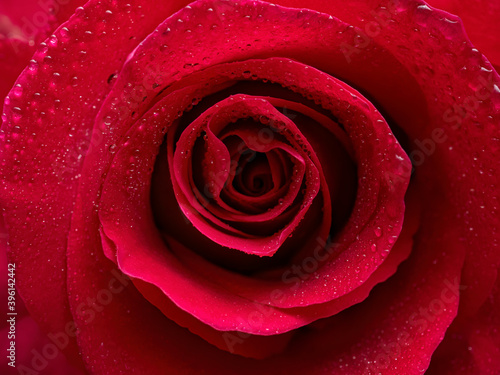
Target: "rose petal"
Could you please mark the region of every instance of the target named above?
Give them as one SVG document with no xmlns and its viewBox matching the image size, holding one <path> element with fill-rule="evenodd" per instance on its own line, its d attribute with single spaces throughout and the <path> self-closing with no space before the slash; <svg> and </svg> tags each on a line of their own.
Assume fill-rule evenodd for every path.
<svg viewBox="0 0 500 375">
<path fill-rule="evenodd" d="M 473 317 L 461 322 L 457 325 L 455 321 L 448 331 L 445 339 L 438 348 L 433 356 L 432 362 L 428 372 L 430 374 L 454 374 L 458 373 L 477 374 L 494 374 L 500 372 L 500 343 L 497 333 L 500 328 L 500 322 L 498 314 L 499 308 L 499 284 L 498 279 L 489 298 L 481 308 L 477 315 Z"/>
<path fill-rule="evenodd" d="M 193 333 L 201 337 L 208 342 L 222 350 L 235 354 L 250 358 L 259 359 L 263 359 L 283 352 L 293 336 L 293 331 L 284 334 L 265 336 L 250 335 L 246 333 L 238 332 L 226 332 L 218 331 L 207 325 L 201 322 L 190 314 L 180 309 L 160 290 L 151 284 L 143 282 L 139 280 L 134 280 L 134 284 L 143 295 L 152 303 L 156 306 L 168 317 L 181 326 L 187 328 Z"/>
<path fill-rule="evenodd" d="M 7 354 L 0 359 L 0 367 L 5 375 L 18 374 L 22 372 L 30 373 L 37 365 L 45 371 L 55 375 L 75 374 L 83 374 L 82 369 L 83 365 L 79 357 L 71 358 L 73 365 L 64 356 L 62 351 L 69 341 L 68 332 L 51 332 L 51 338 L 56 340 L 57 346 L 53 348 L 53 344 L 44 332 L 42 332 L 26 309 L 22 300 L 17 294 L 17 290 L 12 304 L 4 303 L 1 312 L 7 318 L 0 321 L 0 350 Z M 0 298 L 5 301 L 12 302 L 9 298 L 11 283 L 15 284 L 17 268 L 15 264 L 11 275 L 11 263 L 7 260 L 8 235 L 4 225 L 3 217 L 0 217 L 0 268 L 7 271 L 0 275 L 1 284 L 7 286 L 0 291 Z M 12 341 L 14 346 L 15 367 L 8 364 L 11 363 L 10 350 Z M 50 360 L 36 356 L 36 353 L 49 353 Z M 14 325 L 15 330 L 11 332 L 11 323 L 6 320 L 12 318 L 16 319 Z M 8 308 L 14 306 L 14 311 Z M 7 315 L 13 312 L 17 315 Z"/>
<path fill-rule="evenodd" d="M 276 148 L 286 151 L 297 161 L 298 171 L 291 184 L 289 192 L 283 197 L 281 204 L 261 215 L 245 216 L 238 217 L 233 214 L 224 212 L 215 208 L 208 207 L 207 211 L 196 199 L 190 198 L 192 187 L 186 185 L 184 174 L 188 174 L 191 156 L 183 156 L 188 152 L 184 151 L 193 147 L 196 138 L 192 137 L 191 146 L 184 135 L 195 134 L 201 131 L 196 128 L 201 124 L 194 122 L 193 128 L 185 131 L 177 144 L 177 149 L 170 167 L 174 173 L 171 177 L 178 200 L 185 214 L 196 227 L 209 238 L 222 245 L 258 255 L 272 255 L 293 231 L 305 214 L 319 190 L 319 175 L 316 167 L 307 155 L 305 150 L 301 152 L 295 151 L 293 147 L 297 148 L 297 144 L 290 146 L 276 140 L 268 144 L 247 144 L 259 152 L 266 152 Z M 301 186 L 306 167 L 307 168 L 306 187 L 302 204 L 300 209 L 286 227 L 269 237 L 252 238 L 248 236 L 244 237 L 244 233 L 236 230 L 233 235 L 227 235 L 221 231 L 214 231 L 211 223 L 220 226 L 227 231 L 234 230 L 230 227 L 206 212 L 209 211 L 220 218 L 231 221 L 260 221 L 271 220 L 284 212 L 292 204 Z M 271 121 L 281 121 L 288 132 L 298 134 L 290 120 L 282 115 L 263 99 L 253 99 L 249 97 L 236 96 L 219 103 L 216 114 L 222 118 L 231 112 L 244 111 L 253 116 L 266 116 Z M 215 135 L 209 130 L 212 125 L 208 124 L 207 130 L 208 140 Z M 244 141 L 250 135 L 242 135 L 238 129 L 234 134 L 240 136 Z M 210 224 L 201 219 L 200 214 L 210 220 Z M 214 128 L 215 134 L 221 131 Z M 203 116 L 199 121 L 205 121 Z M 213 116 L 210 112 L 207 116 Z M 178 189 L 182 189 L 182 195 Z M 308 152 L 313 153 L 309 148 Z"/>
<path fill-rule="evenodd" d="M 277 288 L 276 284 L 267 285 L 251 288 L 246 286 L 242 288 L 227 286 L 230 290 L 235 289 L 237 295 L 231 296 L 221 290 L 210 288 L 210 283 L 199 280 L 190 293 L 181 288 L 192 287 L 189 280 L 195 281 L 195 275 L 190 276 L 179 265 L 175 265 L 172 259 L 160 259 L 159 254 L 167 255 L 155 231 L 149 207 L 149 177 L 154 161 L 150 155 L 155 155 L 159 144 L 163 139 L 163 132 L 167 131 L 163 117 L 168 118 L 172 116 L 169 112 L 174 113 L 178 112 L 177 101 L 188 100 L 192 96 L 181 90 L 167 97 L 168 106 L 162 106 L 162 100 L 150 113 L 150 117 L 139 121 L 133 131 L 128 134 L 126 143 L 120 149 L 108 175 L 102 195 L 100 216 L 106 235 L 116 244 L 118 253 L 118 263 L 121 269 L 131 276 L 142 279 L 160 287 L 178 306 L 188 311 L 207 324 L 220 330 L 236 330 L 258 334 L 269 332 L 284 332 L 310 321 L 326 316 L 331 309 L 326 309 L 320 314 L 314 308 L 310 314 L 304 315 L 302 311 L 285 311 L 271 310 L 258 326 L 254 326 L 244 319 L 256 307 L 239 299 L 238 294 L 264 305 L 271 303 L 275 305 L 279 303 L 284 307 L 292 307 L 307 304 L 302 296 L 292 290 L 284 296 L 292 299 L 292 303 L 285 301 L 268 301 L 272 290 Z M 187 297 L 193 294 L 203 293 L 206 305 L 195 304 Z M 217 303 L 208 303 L 214 292 L 222 297 L 217 297 Z M 218 317 L 222 312 L 228 317 L 222 325 Z M 353 121 L 351 131 L 357 135 L 363 131 L 357 130 Z M 380 237 L 383 235 L 370 230 L 369 236 Z M 318 303 L 318 293 L 308 298 Z M 319 279 L 311 278 L 312 289 Z M 319 296 L 324 301 L 331 299 L 325 294 Z M 373 134 L 380 137 L 382 127 Z M 220 276 L 212 275 L 209 279 L 219 280 Z M 362 121 L 364 132 L 369 125 Z M 179 274 L 185 274 L 185 280 L 179 279 Z M 343 271 L 341 269 L 331 274 L 336 275 Z M 389 144 L 396 146 L 393 140 L 389 139 Z M 331 282 L 332 288 L 337 287 L 336 282 Z M 260 291 L 257 298 L 253 289 Z M 321 279 L 322 287 L 326 287 L 325 281 Z M 361 167 L 361 177 L 366 174 Z M 349 286 L 353 289 L 357 285 L 353 283 Z M 155 133 L 155 142 L 150 141 Z M 178 282 L 171 282 L 175 276 Z M 139 155 L 135 150 L 143 150 Z M 391 191 L 393 198 L 398 196 Z M 388 213 L 395 215 L 388 208 Z M 159 116 L 162 111 L 167 113 Z M 175 284 L 180 289 L 173 288 Z M 359 156 L 363 159 L 368 156 Z"/>
<path fill-rule="evenodd" d="M 76 195 L 77 178 L 83 157 L 88 147 L 90 135 L 98 105 L 109 89 L 106 81 L 111 74 L 117 72 L 128 54 L 137 45 L 131 36 L 141 39 L 148 34 L 157 23 L 180 5 L 169 3 L 156 6 L 137 8 L 132 7 L 130 13 L 122 12 L 123 4 L 105 7 L 92 0 L 88 5 L 56 32 L 58 42 L 40 47 L 34 57 L 33 69 L 26 69 L 16 82 L 22 87 L 22 95 L 10 94 L 10 102 L 4 105 L 5 116 L 2 126 L 1 170 L 2 180 L 1 202 L 9 233 L 11 249 L 10 259 L 18 265 L 17 284 L 31 314 L 47 331 L 64 332 L 66 322 L 72 320 L 66 294 L 66 252 L 70 218 Z M 104 16 L 109 27 L 116 27 L 114 31 L 106 30 L 106 34 L 96 31 Z M 68 350 L 78 353 L 76 343 L 72 341 Z M 46 220 L 49 213 L 55 220 Z M 114 14 L 104 14 L 108 9 Z M 81 43 L 73 43 L 77 37 Z M 86 32 L 93 29 L 96 34 Z M 111 57 L 108 51 L 115 51 Z"/>
<path fill-rule="evenodd" d="M 24 0 L 21 7 L 18 1 L 10 0 L 4 0 L 0 5 L 0 15 L 5 15 L 10 22 L 10 28 L 4 31 L 8 37 L 16 35 L 25 40 L 35 40 L 40 42 L 47 38 L 60 24 L 67 20 L 74 12 L 76 8 L 85 4 L 87 0 Z"/>
<path fill-rule="evenodd" d="M 485 0 L 469 0 L 465 1 L 449 0 L 429 0 L 428 3 L 433 6 L 441 9 L 460 17 L 464 24 L 466 33 L 470 38 L 472 42 L 489 60 L 498 70 L 500 66 L 500 52 L 498 48 L 500 31 L 500 25 L 497 21 L 500 16 L 500 5 L 498 2 Z"/>
<path fill-rule="evenodd" d="M 0 69 L 2 72 L 2 77 L 0 81 L 0 98 L 5 98 L 14 85 L 19 75 L 26 66 L 33 52 L 33 48 L 26 42 L 18 39 L 0 39 Z M 19 94 L 19 89 L 14 92 L 14 94 Z"/>
</svg>

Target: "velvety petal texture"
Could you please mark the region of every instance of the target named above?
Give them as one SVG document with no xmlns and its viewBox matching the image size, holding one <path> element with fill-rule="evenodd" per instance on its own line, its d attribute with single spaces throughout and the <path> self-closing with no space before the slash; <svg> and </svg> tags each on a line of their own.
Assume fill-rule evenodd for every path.
<svg viewBox="0 0 500 375">
<path fill-rule="evenodd" d="M 452 0 L 431 0 L 427 2 L 433 6 L 460 17 L 464 24 L 465 30 L 473 43 L 489 60 L 498 70 L 500 67 L 500 52 L 498 48 L 500 31 L 500 25 L 497 21 L 500 16 L 500 3 L 495 1 L 481 0 L 468 0 L 464 1 Z"/>
<path fill-rule="evenodd" d="M 4 39 L 0 39 L 0 68 L 2 72 L 2 77 L 0 81 L 0 97 L 5 98 L 14 85 L 19 75 L 27 64 L 34 50 L 27 42 L 16 38 L 8 38 Z M 18 85 L 16 91 L 16 92 L 21 93 Z"/>
<path fill-rule="evenodd" d="M 17 286 L 29 312 L 46 332 L 63 332 L 70 321 L 79 329 L 64 350 L 92 374 L 256 374 L 350 374 L 495 373 L 498 368 L 498 272 L 499 265 L 497 196 L 499 164 L 500 78 L 490 63 L 468 40 L 460 20 L 419 0 L 361 1 L 312 0 L 310 5 L 297 0 L 277 0 L 277 5 L 257 0 L 140 1 L 88 1 L 39 46 L 24 72 L 10 71 L 1 85 L 12 88 L 5 99 L 0 137 L 1 204 L 9 240 L 9 260 L 17 264 Z M 10 67 L 13 45 L 0 42 L 0 52 L 7 51 L 4 65 Z M 21 46 L 29 56 L 30 38 L 20 36 Z M 20 18 L 10 7 L 12 26 Z"/>
<path fill-rule="evenodd" d="M 156 24 L 176 8 L 165 4 L 166 12 L 163 16 L 143 8 L 124 7 L 119 15 L 106 13 L 105 6 L 89 9 L 79 8 L 71 20 L 57 30 L 54 38 L 40 47 L 22 76 L 18 80 L 19 86 L 7 97 L 3 116 L 15 115 L 16 121 L 2 124 L 2 137 L 14 137 L 18 142 L 15 146 L 5 139 L 2 143 L 2 181 L 6 199 L 2 199 L 2 208 L 15 210 L 6 216 L 6 225 L 9 231 L 12 260 L 18 264 L 17 284 L 30 312 L 47 331 L 64 332 L 66 322 L 72 321 L 66 290 L 66 254 L 68 233 L 82 156 L 92 143 L 90 136 L 98 106 L 109 87 L 106 82 L 112 74 L 117 71 L 137 42 L 134 38 L 144 37 L 148 34 L 147 24 L 153 30 Z M 94 29 L 97 25 L 113 25 L 113 18 L 129 25 L 137 12 L 147 14 L 151 18 L 136 16 L 141 20 L 133 24 L 139 31 L 129 29 L 128 35 L 122 27 L 114 32 Z M 31 124 L 30 129 L 17 125 L 21 119 Z M 81 105 L 90 107 L 81 113 L 72 109 Z M 46 212 L 52 212 L 54 220 L 46 221 Z M 64 110 L 65 116 L 56 115 L 56 107 Z M 35 285 L 45 285 L 43 292 L 36 289 Z M 65 133 L 65 141 L 54 135 Z M 37 170 L 36 174 L 28 168 L 29 163 Z M 105 58 L 110 66 L 100 65 Z M 40 232 L 46 233 L 48 237 L 39 237 Z M 87 23 L 91 13 L 96 17 Z M 29 104 L 19 104 L 28 98 Z M 76 341 L 72 348 L 77 353 Z M 108 50 L 114 51 L 111 59 Z M 17 157 L 21 157 L 26 160 L 22 163 Z M 38 229 L 26 230 L 38 225 Z M 19 186 L 21 190 L 14 189 L 14 185 Z M 70 56 L 72 63 L 66 61 Z M 93 138 L 96 143 L 100 138 Z"/>
<path fill-rule="evenodd" d="M 31 42 L 31 46 L 34 46 L 34 41 L 41 42 L 45 39 L 62 23 L 69 19 L 74 12 L 76 8 L 85 4 L 86 0 L 25 0 L 21 2 L 12 0 L 4 0 L 0 5 L 0 34 L 4 34 L 8 38 L 17 37 Z"/>
</svg>

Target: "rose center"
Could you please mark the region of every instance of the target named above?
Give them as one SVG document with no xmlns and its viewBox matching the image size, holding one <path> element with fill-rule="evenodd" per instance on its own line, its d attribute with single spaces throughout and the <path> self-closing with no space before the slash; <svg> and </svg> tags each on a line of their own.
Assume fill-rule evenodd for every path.
<svg viewBox="0 0 500 375">
<path fill-rule="evenodd" d="M 233 181 L 233 187 L 241 193 L 251 196 L 261 196 L 270 191 L 274 185 L 269 164 L 269 162 L 265 153 L 255 152 L 250 149 L 245 149 L 246 155 L 242 153 L 242 155 L 236 171 L 241 170 Z"/>
</svg>

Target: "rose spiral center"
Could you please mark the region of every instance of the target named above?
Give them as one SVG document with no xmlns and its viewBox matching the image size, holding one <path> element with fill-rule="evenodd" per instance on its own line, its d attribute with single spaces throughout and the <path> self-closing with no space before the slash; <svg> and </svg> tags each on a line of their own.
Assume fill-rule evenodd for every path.
<svg viewBox="0 0 500 375">
<path fill-rule="evenodd" d="M 215 65 L 195 73 L 163 90 L 155 105 L 130 133 L 130 138 L 117 154 L 103 189 L 103 201 L 110 202 L 100 209 L 104 246 L 110 257 L 115 251 L 122 269 L 136 277 L 139 290 L 168 316 L 189 326 L 185 319 L 197 319 L 219 331 L 233 330 L 259 335 L 287 332 L 324 316 L 330 316 L 356 299 L 350 296 L 362 285 L 372 286 L 380 276 L 371 277 L 386 259 L 401 229 L 404 209 L 404 195 L 408 181 L 403 165 L 408 161 L 384 119 L 371 103 L 346 84 L 320 71 L 288 59 L 272 58 Z M 245 311 L 255 313 L 252 303 L 271 306 L 272 314 L 259 313 L 259 325 L 240 317 Z M 222 323 L 208 307 L 221 303 L 230 318 Z M 153 157 L 134 152 L 152 141 L 157 149 Z M 291 280 L 295 284 L 277 300 L 273 291 Z M 123 208 L 135 214 L 117 219 L 117 199 Z M 150 176 L 129 180 L 121 168 Z M 189 296 L 196 292 L 208 303 L 195 305 Z M 126 196 L 111 189 L 118 184 L 126 186 Z M 154 264 L 155 272 L 144 273 L 146 264 Z M 150 225 L 138 218 L 149 217 Z M 139 187 L 135 181 L 149 181 Z M 123 227 L 135 229 L 123 234 Z M 153 133 L 144 131 L 145 123 Z M 187 278 L 179 277 L 186 272 L 191 275 Z"/>
</svg>

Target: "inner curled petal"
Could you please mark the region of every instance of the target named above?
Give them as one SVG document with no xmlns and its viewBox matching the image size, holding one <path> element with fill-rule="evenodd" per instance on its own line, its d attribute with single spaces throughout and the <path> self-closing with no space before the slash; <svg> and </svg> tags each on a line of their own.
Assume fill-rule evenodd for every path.
<svg viewBox="0 0 500 375">
<path fill-rule="evenodd" d="M 175 132 L 171 131 L 167 137 L 170 147 L 169 157 L 172 183 L 181 208 L 188 219 L 205 235 L 221 245 L 257 255 L 272 255 L 301 221 L 320 189 L 318 166 L 311 160 L 312 150 L 288 118 L 284 116 L 264 99 L 239 95 L 229 98 L 221 102 L 207 111 L 188 128 L 184 130 L 174 147 L 173 141 Z M 275 206 L 264 212 L 251 215 L 231 208 L 220 199 L 221 192 L 225 189 L 225 185 L 236 177 L 231 178 L 230 154 L 223 141 L 218 138 L 219 134 L 226 137 L 231 136 L 239 137 L 247 149 L 264 154 L 275 152 L 285 153 L 287 158 L 294 166 L 290 181 L 282 196 L 275 202 Z M 251 235 L 252 223 L 263 223 L 268 222 L 272 231 L 267 237 Z M 197 159 L 202 163 L 200 183 L 195 183 L 196 178 L 193 174 L 193 165 Z M 229 126 L 239 121 L 239 116 L 255 121 L 241 126 Z M 258 137 L 259 130 L 267 129 L 272 135 L 265 141 Z M 202 133 L 203 145 L 195 147 Z M 246 230 L 237 229 L 238 225 L 243 223 Z M 283 215 L 287 219 L 284 224 L 279 217 Z M 229 195 L 233 192 L 229 188 L 225 193 Z M 277 223 L 282 224 L 283 228 L 276 228 Z"/>
</svg>

